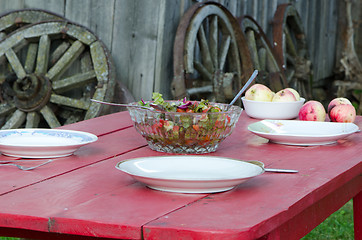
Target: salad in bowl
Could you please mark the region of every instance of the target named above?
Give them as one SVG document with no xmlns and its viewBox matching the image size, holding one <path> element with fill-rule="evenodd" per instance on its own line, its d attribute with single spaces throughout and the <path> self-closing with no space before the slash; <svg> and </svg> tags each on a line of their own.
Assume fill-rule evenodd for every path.
<svg viewBox="0 0 362 240">
<path fill-rule="evenodd" d="M 133 103 L 127 107 L 135 128 L 147 141 L 150 148 L 157 151 L 173 153 L 184 153 L 197 154 L 214 152 L 222 141 L 231 134 L 240 116 L 242 109 L 238 106 L 231 106 L 228 110 L 228 104 L 218 103 L 212 103 L 206 100 L 196 101 L 187 101 L 186 99 L 178 100 L 165 101 L 160 93 L 153 93 L 152 101 L 141 101 Z M 140 106 L 149 107 L 148 109 L 138 107 Z"/>
</svg>

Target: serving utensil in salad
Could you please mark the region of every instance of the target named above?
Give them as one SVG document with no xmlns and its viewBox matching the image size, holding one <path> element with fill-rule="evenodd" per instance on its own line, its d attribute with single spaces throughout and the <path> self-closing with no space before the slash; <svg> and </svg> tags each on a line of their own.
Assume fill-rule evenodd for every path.
<svg viewBox="0 0 362 240">
<path fill-rule="evenodd" d="M 256 77 L 258 73 L 258 70 L 255 70 L 249 79 L 246 83 L 234 98 L 229 104 L 227 108 L 228 111 L 229 109 L 242 94 L 247 88 Z"/>
<path fill-rule="evenodd" d="M 151 107 L 143 106 L 139 105 L 135 105 L 119 103 L 112 103 L 99 100 L 93 99 L 89 99 L 93 102 L 94 102 L 102 104 L 115 106 L 128 107 L 132 107 L 145 109 L 152 110 L 157 109 L 157 105 L 151 105 Z"/>
<path fill-rule="evenodd" d="M 163 111 L 165 110 L 163 106 L 155 104 L 150 103 L 150 107 L 138 105 L 125 104 L 121 103 L 112 103 L 94 99 L 89 99 L 93 102 L 109 105 L 115 106 L 130 107 L 141 108 L 151 110 L 159 110 Z M 230 108 L 241 95 L 247 88 L 256 77 L 258 73 L 258 70 L 255 70 L 249 79 L 243 87 L 234 98 L 228 105 L 226 110 L 227 112 Z"/>
</svg>

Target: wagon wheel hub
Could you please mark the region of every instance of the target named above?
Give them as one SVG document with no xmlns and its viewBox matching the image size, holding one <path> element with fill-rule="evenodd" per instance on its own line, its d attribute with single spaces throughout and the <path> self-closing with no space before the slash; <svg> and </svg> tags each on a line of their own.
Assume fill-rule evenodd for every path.
<svg viewBox="0 0 362 240">
<path fill-rule="evenodd" d="M 15 93 L 15 104 L 17 108 L 25 112 L 37 111 L 44 107 L 48 102 L 50 98 L 51 94 L 51 90 L 52 90 L 50 81 L 46 77 L 41 75 L 37 75 L 32 73 L 25 76 L 24 78 L 16 80 L 13 85 L 13 89 Z"/>
<path fill-rule="evenodd" d="M 0 42 L 0 79 L 4 78 L 1 94 L 4 96 L 0 104 L 0 129 L 48 127 L 54 128 L 91 118 L 107 113 L 108 109 L 96 103 L 92 103 L 88 100 L 92 98 L 108 101 L 112 101 L 114 95 L 115 77 L 112 60 L 108 58 L 110 54 L 99 39 L 87 29 L 79 25 L 63 20 L 46 21 L 55 17 L 40 11 L 25 11 L 10 13 L 11 19 L 23 20 L 19 16 L 30 15 L 42 21 L 30 24 L 26 22 L 24 26 L 11 33 L 12 28 L 6 28 L 5 37 Z M 6 20 L 0 16 L 0 33 L 5 29 L 1 26 L 8 26 Z M 12 26 L 16 29 L 17 23 L 12 21 Z"/>
</svg>

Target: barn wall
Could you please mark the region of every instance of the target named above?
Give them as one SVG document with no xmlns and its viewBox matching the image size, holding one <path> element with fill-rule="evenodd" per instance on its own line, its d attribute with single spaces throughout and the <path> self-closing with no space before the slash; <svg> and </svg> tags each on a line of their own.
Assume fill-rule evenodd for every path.
<svg viewBox="0 0 362 240">
<path fill-rule="evenodd" d="M 66 17 L 70 20 L 85 26 L 94 32 L 105 44 L 111 52 L 115 64 L 118 81 L 122 81 L 129 89 L 136 99 L 142 98 L 150 99 L 153 91 L 158 91 L 164 94 L 167 98 L 171 98 L 170 85 L 173 76 L 172 61 L 172 55 L 173 43 L 177 26 L 183 13 L 197 1 L 191 0 L 0 0 L 0 14 L 12 10 L 27 8 L 36 8 L 51 11 Z M 217 2 L 224 4 L 235 17 L 250 15 L 255 18 L 271 39 L 271 22 L 278 4 L 291 2 L 298 10 L 305 28 L 309 49 L 314 71 L 314 81 L 316 85 L 331 76 L 336 63 L 337 15 L 337 0 L 218 0 Z"/>
</svg>

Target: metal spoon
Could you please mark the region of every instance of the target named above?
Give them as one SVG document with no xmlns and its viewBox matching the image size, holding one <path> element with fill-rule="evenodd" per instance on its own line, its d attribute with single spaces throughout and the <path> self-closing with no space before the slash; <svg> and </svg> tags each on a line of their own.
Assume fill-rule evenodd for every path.
<svg viewBox="0 0 362 240">
<path fill-rule="evenodd" d="M 296 173 L 300 172 L 298 170 L 286 169 L 280 169 L 268 168 L 264 168 L 265 171 L 268 172 L 284 173 Z"/>
<path fill-rule="evenodd" d="M 239 92 L 229 104 L 227 108 L 228 111 L 229 109 L 241 95 L 251 83 L 254 80 L 258 73 L 258 70 L 255 70 L 249 79 L 243 87 Z"/>
<path fill-rule="evenodd" d="M 263 163 L 258 161 L 252 160 L 246 162 L 251 163 L 261 167 L 265 170 L 264 171 L 268 172 L 285 173 L 296 173 L 300 172 L 298 170 L 288 169 L 279 169 L 269 168 L 265 168 Z"/>
<path fill-rule="evenodd" d="M 12 163 L 2 164 L 0 164 L 0 166 L 7 166 L 12 165 L 10 166 L 15 166 L 21 170 L 26 170 L 24 171 L 31 170 L 32 170 L 39 167 L 49 163 L 53 161 L 54 160 L 48 160 L 48 161 L 38 165 L 30 167 L 27 167 L 20 165 Z"/>
</svg>

